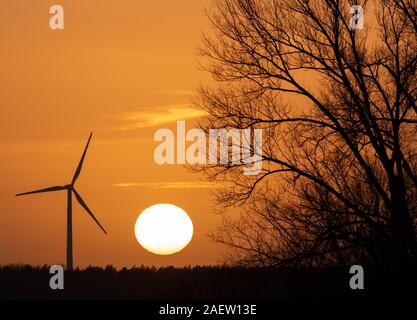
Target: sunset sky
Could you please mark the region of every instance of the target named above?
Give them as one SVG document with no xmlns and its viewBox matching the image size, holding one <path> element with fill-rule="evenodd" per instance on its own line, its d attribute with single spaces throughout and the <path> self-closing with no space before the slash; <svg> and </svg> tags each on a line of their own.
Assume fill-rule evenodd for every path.
<svg viewBox="0 0 417 320">
<path fill-rule="evenodd" d="M 65 264 L 66 230 L 66 192 L 52 193 L 16 198 L 14 194 L 44 187 L 69 183 L 79 160 L 89 134 L 93 130 L 94 136 L 76 187 L 108 232 L 106 237 L 78 204 L 74 204 L 74 261 L 76 266 L 113 264 L 119 267 L 137 265 L 189 265 L 217 263 L 221 257 L 222 248 L 212 243 L 206 236 L 209 231 L 214 229 L 220 218 L 213 213 L 212 186 L 201 181 L 201 177 L 178 165 L 157 166 L 154 161 L 153 152 L 158 143 L 153 141 L 153 134 L 160 128 L 175 128 L 175 120 L 186 120 L 187 128 L 193 128 L 196 118 L 202 114 L 191 107 L 190 100 L 197 86 L 202 83 L 210 83 L 209 75 L 199 70 L 195 52 L 200 42 L 200 33 L 208 27 L 203 11 L 210 0 L 122 0 L 114 1 L 86 0 L 33 1 L 0 1 L 0 104 L 0 264 L 20 263 L 41 264 Z M 135 221 L 142 210 L 156 203 L 172 203 L 184 209 L 192 219 L 194 226 L 194 240 L 181 252 L 171 256 L 158 256 L 145 251 L 136 241 L 134 231 Z M 49 27 L 49 9 L 52 4 L 60 4 L 65 9 L 65 30 L 52 31 Z"/>
</svg>

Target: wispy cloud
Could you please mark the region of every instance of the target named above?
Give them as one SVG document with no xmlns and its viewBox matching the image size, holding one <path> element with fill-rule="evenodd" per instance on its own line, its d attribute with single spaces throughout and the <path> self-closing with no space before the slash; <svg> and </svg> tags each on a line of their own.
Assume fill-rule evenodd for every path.
<svg viewBox="0 0 417 320">
<path fill-rule="evenodd" d="M 206 112 L 205 111 L 196 109 L 187 104 L 178 104 L 174 105 L 169 105 L 150 110 L 143 110 L 123 113 L 116 118 L 123 121 L 127 123 L 127 124 L 120 126 L 119 129 L 130 130 L 134 129 L 156 127 L 164 124 L 171 123 L 176 121 L 190 119 L 205 116 Z"/>
<path fill-rule="evenodd" d="M 122 188 L 143 187 L 155 189 L 206 189 L 217 188 L 218 186 L 217 184 L 210 182 L 130 182 L 126 183 L 119 183 L 112 186 Z"/>
</svg>

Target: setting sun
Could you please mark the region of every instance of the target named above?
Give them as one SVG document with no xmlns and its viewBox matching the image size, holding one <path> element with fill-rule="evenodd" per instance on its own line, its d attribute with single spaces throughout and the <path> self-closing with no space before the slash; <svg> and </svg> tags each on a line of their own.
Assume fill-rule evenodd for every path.
<svg viewBox="0 0 417 320">
<path fill-rule="evenodd" d="M 157 204 L 145 209 L 139 216 L 135 225 L 135 231 L 136 239 L 142 247 L 151 252 L 160 255 L 168 255 L 176 253 L 185 248 L 191 240 L 193 233 L 193 225 L 191 220 L 185 211 L 178 207 L 170 204 Z"/>
</svg>

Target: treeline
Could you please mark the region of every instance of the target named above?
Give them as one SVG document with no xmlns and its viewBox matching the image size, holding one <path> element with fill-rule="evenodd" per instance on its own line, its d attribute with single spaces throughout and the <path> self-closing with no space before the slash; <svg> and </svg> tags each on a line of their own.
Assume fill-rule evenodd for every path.
<svg viewBox="0 0 417 320">
<path fill-rule="evenodd" d="M 250 299 L 261 300 L 303 298 L 324 299 L 350 299 L 404 297 L 413 297 L 416 282 L 414 273 L 386 271 L 382 270 L 365 269 L 365 290 L 351 290 L 349 286 L 349 268 L 303 269 L 248 268 L 211 266 L 181 267 L 165 267 L 161 268 L 144 266 L 118 269 L 110 265 L 104 268 L 92 266 L 64 273 L 64 290 L 51 290 L 49 286 L 51 276 L 48 266 L 11 265 L 0 267 L 0 299 L 136 299 L 147 300 L 232 299 Z"/>
</svg>

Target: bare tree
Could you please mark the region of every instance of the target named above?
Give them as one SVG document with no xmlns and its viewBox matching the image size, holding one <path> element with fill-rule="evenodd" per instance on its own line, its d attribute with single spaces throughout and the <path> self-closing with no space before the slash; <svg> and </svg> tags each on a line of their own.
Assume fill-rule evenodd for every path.
<svg viewBox="0 0 417 320">
<path fill-rule="evenodd" d="M 224 187 L 217 194 L 218 203 L 224 208 L 241 205 L 245 210 L 239 218 L 226 218 L 212 238 L 233 248 L 231 255 L 232 261 L 248 265 L 317 264 L 342 264 L 356 261 L 407 265 L 415 263 L 417 257 L 416 230 L 417 161 L 416 154 L 417 104 L 416 70 L 417 60 L 417 3 L 413 0 L 378 0 L 362 3 L 366 19 L 366 29 L 350 29 L 352 0 L 215 0 L 208 13 L 212 28 L 211 33 L 203 36 L 203 43 L 199 53 L 209 61 L 204 66 L 218 83 L 218 87 L 202 87 L 196 105 L 208 112 L 209 116 L 200 124 L 207 130 L 215 128 L 263 128 L 263 170 L 256 176 L 243 176 L 239 164 L 209 164 L 199 168 L 212 180 L 225 181 Z"/>
</svg>

